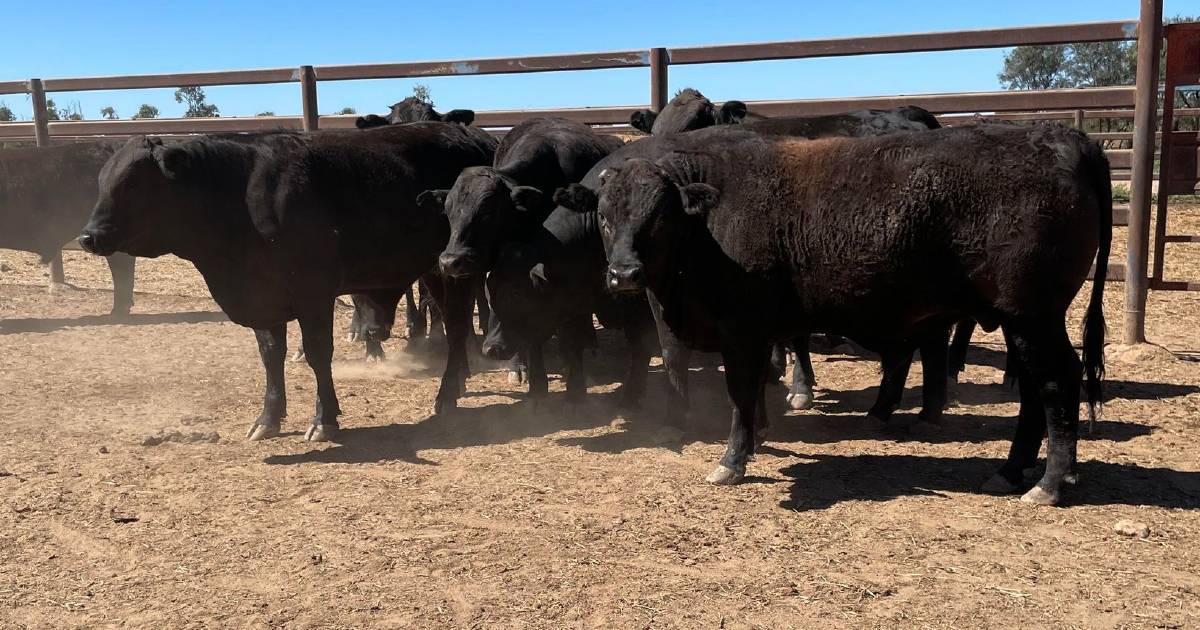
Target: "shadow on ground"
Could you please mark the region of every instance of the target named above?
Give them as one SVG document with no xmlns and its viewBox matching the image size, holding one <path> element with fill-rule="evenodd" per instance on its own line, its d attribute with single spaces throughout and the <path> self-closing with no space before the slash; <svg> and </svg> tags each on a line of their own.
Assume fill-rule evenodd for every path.
<svg viewBox="0 0 1200 630">
<path fill-rule="evenodd" d="M 87 315 L 69 318 L 25 318 L 0 320 L 0 334 L 39 333 L 48 333 L 71 327 L 92 326 L 127 326 L 184 323 L 194 323 L 227 321 L 228 317 L 224 313 L 217 311 L 190 311 L 186 312 L 156 313 L 139 313 L 127 315 Z"/>
</svg>

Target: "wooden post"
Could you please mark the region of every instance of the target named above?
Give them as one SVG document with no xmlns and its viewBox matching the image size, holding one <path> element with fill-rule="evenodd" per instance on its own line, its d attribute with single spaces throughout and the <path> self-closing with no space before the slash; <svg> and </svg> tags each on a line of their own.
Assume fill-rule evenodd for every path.
<svg viewBox="0 0 1200 630">
<path fill-rule="evenodd" d="M 1162 33 L 1162 0 L 1140 0 L 1140 14 L 1137 40 L 1138 44 L 1130 205 L 1127 247 L 1124 331 L 1124 344 L 1145 343 L 1145 308 L 1148 286 L 1148 260 L 1150 213 L 1152 192 L 1160 54 Z"/>
<path fill-rule="evenodd" d="M 1074 127 L 1078 130 L 1083 131 L 1084 127 L 1085 117 L 1083 109 L 1076 109 L 1074 113 Z"/>
<path fill-rule="evenodd" d="M 318 129 L 318 109 L 316 76 L 312 65 L 304 65 L 299 68 L 299 78 L 301 87 L 303 120 L 303 130 L 308 131 L 314 131 Z"/>
<path fill-rule="evenodd" d="M 649 50 L 650 56 L 651 80 L 650 103 L 651 110 L 658 113 L 667 105 L 669 55 L 666 48 L 653 48 Z"/>
<path fill-rule="evenodd" d="M 43 83 L 41 79 L 35 78 L 29 81 L 35 127 L 36 146 L 43 147 L 50 145 L 48 125 L 47 105 Z"/>
</svg>

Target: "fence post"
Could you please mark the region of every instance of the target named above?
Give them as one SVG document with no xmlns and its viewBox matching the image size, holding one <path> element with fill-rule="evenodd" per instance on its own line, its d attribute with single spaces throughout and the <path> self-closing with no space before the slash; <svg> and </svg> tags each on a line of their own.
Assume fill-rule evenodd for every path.
<svg viewBox="0 0 1200 630">
<path fill-rule="evenodd" d="M 318 107 L 316 78 L 313 66 L 305 65 L 299 68 L 299 77 L 301 88 L 303 119 L 303 131 L 314 131 L 318 129 Z"/>
<path fill-rule="evenodd" d="M 667 105 L 669 55 L 666 48 L 650 48 L 651 87 L 650 96 L 650 107 L 653 112 L 659 112 Z"/>
<path fill-rule="evenodd" d="M 1085 119 L 1084 110 L 1080 109 L 1076 109 L 1074 113 L 1074 125 L 1077 130 L 1082 131 L 1084 130 L 1084 123 Z"/>
<path fill-rule="evenodd" d="M 47 103 L 42 79 L 34 78 L 29 81 L 33 111 L 33 117 L 35 129 L 36 146 L 41 147 L 49 146 L 50 142 L 48 128 Z"/>
<path fill-rule="evenodd" d="M 1162 37 L 1162 0 L 1140 0 L 1140 16 L 1138 24 L 1134 130 L 1126 270 L 1126 284 L 1124 330 L 1124 344 L 1145 343 L 1145 308 L 1148 286 L 1148 260 L 1150 209 L 1152 192 L 1160 53 Z"/>
</svg>

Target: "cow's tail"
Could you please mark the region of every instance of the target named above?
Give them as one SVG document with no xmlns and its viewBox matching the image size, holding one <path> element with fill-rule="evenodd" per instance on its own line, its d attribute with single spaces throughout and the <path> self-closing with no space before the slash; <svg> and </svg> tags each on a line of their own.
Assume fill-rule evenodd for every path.
<svg viewBox="0 0 1200 630">
<path fill-rule="evenodd" d="M 1103 298 L 1112 238 L 1112 204 L 1111 175 L 1108 161 L 1098 143 L 1089 140 L 1085 156 L 1085 167 L 1088 172 L 1088 182 L 1095 194 L 1099 196 L 1098 221 L 1098 250 L 1091 294 L 1083 324 L 1083 362 L 1088 409 L 1089 422 L 1094 422 L 1102 403 L 1102 380 L 1105 372 L 1104 361 L 1104 351 L 1106 328 L 1103 310 Z"/>
</svg>

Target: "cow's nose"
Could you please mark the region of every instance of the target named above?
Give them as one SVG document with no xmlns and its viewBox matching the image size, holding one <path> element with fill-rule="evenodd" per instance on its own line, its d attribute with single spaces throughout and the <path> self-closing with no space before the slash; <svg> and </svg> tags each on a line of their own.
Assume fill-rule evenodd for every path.
<svg viewBox="0 0 1200 630">
<path fill-rule="evenodd" d="M 88 233 L 84 233 L 77 237 L 77 241 L 83 250 L 89 252 L 94 252 L 95 242 L 94 236 Z"/>
<path fill-rule="evenodd" d="M 439 268 L 444 275 L 459 278 L 471 276 L 474 272 L 474 267 L 473 260 L 470 256 L 463 254 L 458 254 L 444 253 L 439 256 Z"/>
<path fill-rule="evenodd" d="M 639 264 L 631 265 L 614 265 L 610 266 L 607 273 L 608 277 L 608 285 L 611 290 L 621 292 L 641 290 L 643 288 L 644 276 L 643 267 Z"/>
</svg>

